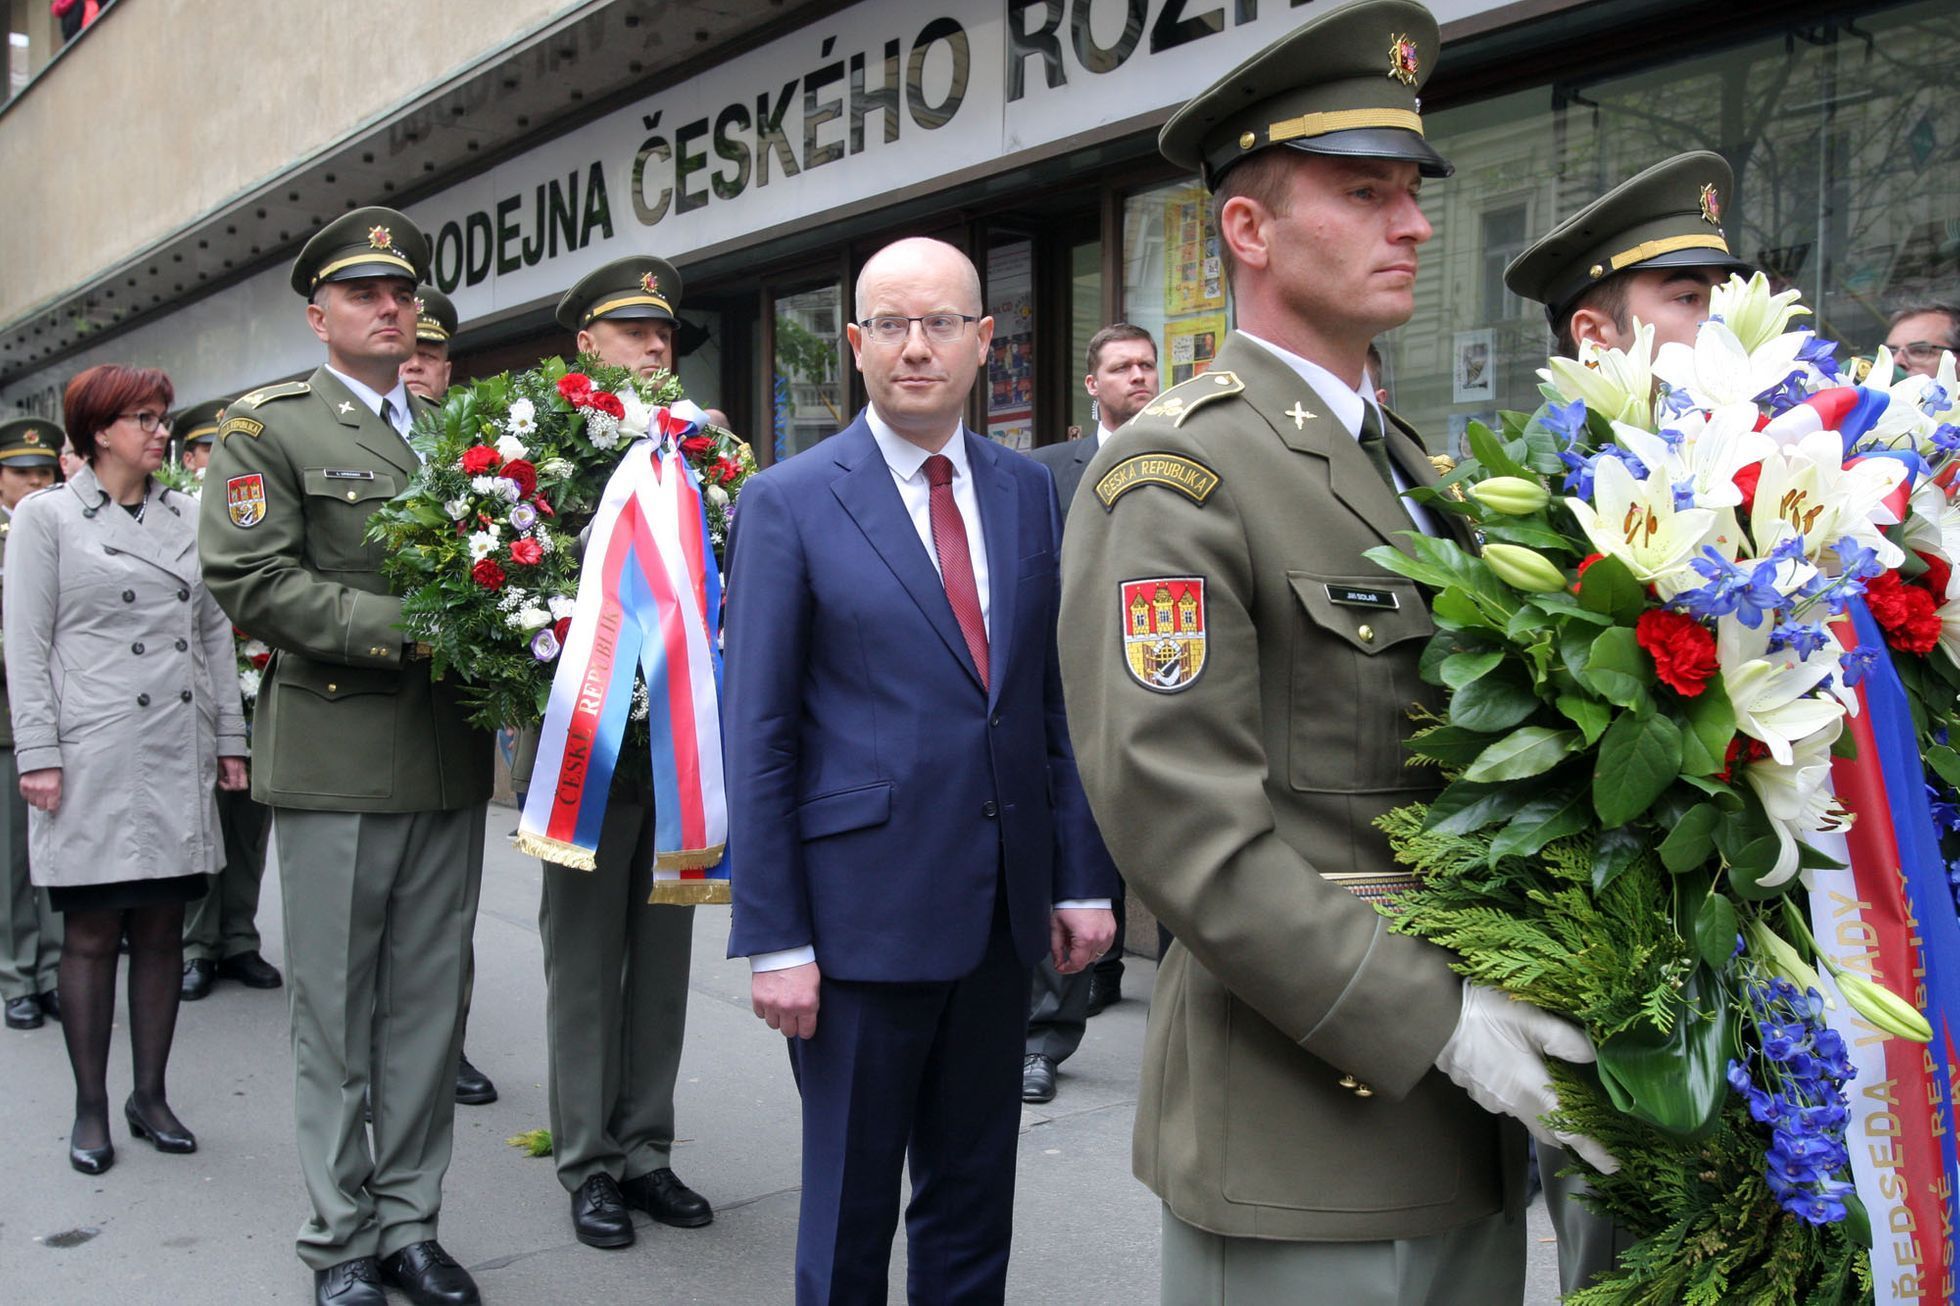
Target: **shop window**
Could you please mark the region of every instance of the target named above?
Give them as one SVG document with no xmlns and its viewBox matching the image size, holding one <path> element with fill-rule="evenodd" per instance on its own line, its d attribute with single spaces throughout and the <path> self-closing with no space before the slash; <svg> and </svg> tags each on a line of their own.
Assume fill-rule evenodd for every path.
<svg viewBox="0 0 1960 1306">
<path fill-rule="evenodd" d="M 986 272 L 986 313 L 993 318 L 993 333 L 988 355 L 986 393 L 987 434 L 991 439 L 1024 452 L 1034 446 L 1036 363 L 1036 330 L 1034 276 L 1034 242 L 1023 237 L 994 240 L 988 249 Z"/>
<path fill-rule="evenodd" d="M 1103 310 L 1102 241 L 1095 240 L 1076 244 L 1070 248 L 1070 333 L 1069 366 L 1065 374 L 1069 397 L 1069 426 L 1080 433 L 1093 433 L 1097 420 L 1094 405 L 1081 381 L 1087 370 L 1086 358 L 1089 341 L 1105 323 L 1101 319 Z"/>
<path fill-rule="evenodd" d="M 846 426 L 851 418 L 844 407 L 841 361 L 843 291 L 839 284 L 833 283 L 777 297 L 774 302 L 773 401 L 772 447 L 775 460 L 781 460 L 810 447 Z"/>
<path fill-rule="evenodd" d="M 1502 266 L 1516 250 L 1636 172 L 1685 149 L 1715 149 L 1736 173 L 1735 193 L 1721 198 L 1720 223 L 1731 249 L 1784 285 L 1801 288 L 1822 334 L 1861 354 L 1881 341 L 1888 314 L 1907 303 L 1960 298 L 1960 170 L 1953 166 L 1960 134 L 1960 100 L 1952 95 L 1943 60 L 1960 38 L 1960 7 L 1927 0 L 1771 30 L 1739 45 L 1695 51 L 1634 73 L 1598 75 L 1579 60 L 1567 79 L 1424 115 L 1427 138 L 1457 165 L 1455 176 L 1426 189 L 1424 207 L 1436 233 L 1422 252 L 1415 316 L 1381 342 L 1394 365 L 1396 408 L 1440 448 L 1458 439 L 1468 421 L 1538 404 L 1536 373 L 1553 343 L 1542 313 L 1501 293 Z"/>
<path fill-rule="evenodd" d="M 1181 181 L 1133 194 L 1124 200 L 1123 307 L 1124 319 L 1149 331 L 1158 344 L 1160 381 L 1166 388 L 1207 370 L 1228 328 L 1225 279 L 1208 195 L 1196 181 Z"/>
</svg>

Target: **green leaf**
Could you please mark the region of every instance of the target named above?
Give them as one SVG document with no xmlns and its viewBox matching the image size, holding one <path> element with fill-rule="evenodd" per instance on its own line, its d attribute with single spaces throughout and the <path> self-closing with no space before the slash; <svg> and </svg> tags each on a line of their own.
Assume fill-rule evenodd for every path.
<svg viewBox="0 0 1960 1306">
<path fill-rule="evenodd" d="M 1450 722 L 1466 729 L 1495 733 L 1519 725 L 1539 707 L 1540 700 L 1533 690 L 1523 669 L 1515 664 L 1507 664 L 1463 687 L 1452 696 L 1449 712 Z"/>
<path fill-rule="evenodd" d="M 1632 626 L 1646 606 L 1647 598 L 1645 589 L 1621 560 L 1607 555 L 1591 564 L 1579 580 L 1579 601 L 1586 609 L 1611 616 L 1619 625 Z"/>
<path fill-rule="evenodd" d="M 1688 809 L 1674 825 L 1659 847 L 1658 854 L 1669 871 L 1677 875 L 1705 865 L 1716 852 L 1714 833 L 1721 814 L 1713 803 L 1700 803 Z"/>
<path fill-rule="evenodd" d="M 1504 655 L 1500 650 L 1457 653 L 1444 659 L 1440 667 L 1440 675 L 1443 683 L 1452 690 L 1460 690 L 1491 672 L 1503 661 Z"/>
<path fill-rule="evenodd" d="M 1431 615 L 1438 625 L 1446 628 L 1502 631 L 1504 626 L 1490 618 L 1468 593 L 1453 586 L 1436 595 L 1431 604 Z"/>
<path fill-rule="evenodd" d="M 1799 868 L 1808 869 L 1845 869 L 1846 864 L 1818 850 L 1802 840 L 1797 840 Z"/>
<path fill-rule="evenodd" d="M 1502 736 L 1466 730 L 1447 725 L 1428 729 L 1417 736 L 1404 742 L 1403 747 L 1412 753 L 1446 766 L 1467 766 Z"/>
<path fill-rule="evenodd" d="M 1591 870 L 1594 893 L 1603 893 L 1619 875 L 1631 867 L 1646 847 L 1646 841 L 1639 831 L 1632 827 L 1622 827 L 1600 831 L 1595 835 L 1593 862 Z"/>
<path fill-rule="evenodd" d="M 1734 953 L 1738 932 L 1738 916 L 1734 905 L 1723 894 L 1711 893 L 1703 901 L 1694 921 L 1694 937 L 1697 948 L 1704 962 L 1711 968 L 1718 970 L 1726 965 Z"/>
<path fill-rule="evenodd" d="M 1717 774 L 1727 765 L 1726 752 L 1736 733 L 1736 716 L 1720 679 L 1711 679 L 1704 687 L 1702 693 L 1684 702 L 1687 729 L 1683 738 L 1683 772 L 1689 775 L 1704 776 Z"/>
<path fill-rule="evenodd" d="M 1518 519 L 1504 519 L 1497 521 L 1486 521 L 1481 525 L 1488 539 L 1544 550 L 1570 552 L 1573 543 L 1564 535 L 1547 527 Z"/>
<path fill-rule="evenodd" d="M 1556 709 L 1579 729 L 1587 746 L 1595 744 L 1611 722 L 1613 711 L 1610 705 L 1588 696 L 1574 693 L 1559 694 L 1555 702 Z"/>
<path fill-rule="evenodd" d="M 1527 606 L 1540 609 L 1563 618 L 1574 619 L 1595 627 L 1604 627 L 1614 624 L 1609 616 L 1597 613 L 1583 607 L 1574 596 L 1561 590 L 1532 593 Z"/>
<path fill-rule="evenodd" d="M 1670 1004 L 1675 1018 L 1666 1034 L 1644 1023 L 1610 1037 L 1597 1045 L 1599 1077 L 1614 1107 L 1680 1139 L 1699 1139 L 1712 1128 L 1729 1094 L 1725 1065 L 1736 1053 L 1735 1002 L 1717 974 L 1698 965 Z"/>
<path fill-rule="evenodd" d="M 1493 866 L 1506 856 L 1530 856 L 1536 854 L 1552 841 L 1580 833 L 1591 824 L 1591 816 L 1582 786 L 1573 786 L 1563 791 L 1547 794 L 1527 802 L 1493 839 L 1490 852 L 1490 862 Z"/>
<path fill-rule="evenodd" d="M 1446 787 L 1428 806 L 1424 828 L 1435 833 L 1457 835 L 1473 833 L 1497 821 L 1510 819 L 1529 798 L 1528 787 L 1502 784 L 1489 785 L 1459 780 Z"/>
<path fill-rule="evenodd" d="M 1486 425 L 1480 422 L 1470 422 L 1466 428 L 1466 441 L 1473 456 L 1492 476 L 1528 476 L 1528 469 L 1512 457 L 1499 437 Z"/>
<path fill-rule="evenodd" d="M 1706 777 L 1684 775 L 1679 778 L 1686 784 L 1711 796 L 1720 810 L 1730 813 L 1742 811 L 1744 804 L 1740 794 L 1731 786 L 1723 782 Z"/>
<path fill-rule="evenodd" d="M 1925 764 L 1950 786 L 1960 788 L 1960 752 L 1956 752 L 1951 746 L 1937 745 L 1926 750 L 1924 756 Z"/>
<path fill-rule="evenodd" d="M 1526 726 L 1490 745 L 1463 774 L 1463 779 L 1480 782 L 1518 780 L 1542 774 L 1557 765 L 1580 744 L 1581 738 L 1577 731 L 1559 730 L 1542 726 Z"/>
<path fill-rule="evenodd" d="M 1643 814 L 1679 775 L 1681 767 L 1681 731 L 1669 718 L 1658 714 L 1642 719 L 1630 712 L 1621 714 L 1601 738 L 1593 785 L 1593 801 L 1602 824 L 1610 828 L 1624 824 Z"/>
<path fill-rule="evenodd" d="M 1582 680 L 1611 702 L 1621 707 L 1644 710 L 1649 702 L 1647 687 L 1653 683 L 1653 671 L 1650 659 L 1638 646 L 1634 630 L 1625 626 L 1616 626 L 1600 633 L 1592 642 L 1586 661 L 1579 673 Z"/>
<path fill-rule="evenodd" d="M 1782 896 L 1801 884 L 1800 878 L 1793 875 L 1777 886 L 1766 886 L 1761 883 L 1763 877 L 1773 870 L 1781 849 L 1780 841 L 1772 834 L 1753 839 L 1744 844 L 1730 861 L 1728 872 L 1730 885 L 1739 896 L 1753 900 L 1767 900 Z"/>
</svg>

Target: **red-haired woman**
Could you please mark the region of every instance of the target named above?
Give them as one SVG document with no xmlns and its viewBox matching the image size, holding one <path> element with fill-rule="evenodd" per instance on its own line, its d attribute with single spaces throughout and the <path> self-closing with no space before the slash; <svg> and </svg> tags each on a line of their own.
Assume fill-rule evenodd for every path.
<svg viewBox="0 0 1960 1306">
<path fill-rule="evenodd" d="M 64 1033 L 77 1087 L 70 1164 L 88 1174 L 112 1165 L 106 1076 L 120 938 L 130 940 L 128 1015 L 135 1083 L 123 1109 L 132 1133 L 166 1152 L 193 1152 L 196 1141 L 167 1104 L 165 1074 L 179 1002 L 184 904 L 200 895 L 222 859 L 213 788 L 246 788 L 246 742 L 229 621 L 203 585 L 195 542 L 196 503 L 151 479 L 164 456 L 172 388 L 162 371 L 103 364 L 75 376 L 64 394 L 65 426 L 84 465 L 68 482 L 23 499 L 12 521 L 3 596 L 7 670 L 22 794 L 29 805 L 30 873 L 64 915 L 65 937 L 59 973 Z"/>
</svg>

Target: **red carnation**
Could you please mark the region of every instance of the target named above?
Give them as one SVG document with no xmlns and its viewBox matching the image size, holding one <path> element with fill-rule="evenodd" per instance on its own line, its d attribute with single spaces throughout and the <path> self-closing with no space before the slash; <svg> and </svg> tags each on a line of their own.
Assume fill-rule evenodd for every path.
<svg viewBox="0 0 1960 1306">
<path fill-rule="evenodd" d="M 1701 624 L 1685 614 L 1665 609 L 1651 609 L 1642 613 L 1636 623 L 1636 642 L 1654 658 L 1658 679 L 1684 697 L 1697 697 L 1718 671 L 1715 639 Z"/>
<path fill-rule="evenodd" d="M 714 442 L 710 436 L 698 435 L 684 439 L 679 442 L 679 449 L 689 459 L 698 459 L 712 450 Z"/>
<path fill-rule="evenodd" d="M 473 476 L 485 474 L 497 468 L 502 462 L 501 456 L 494 448 L 484 445 L 476 445 L 466 450 L 461 457 L 461 469 L 467 474 Z"/>
<path fill-rule="evenodd" d="M 590 393 L 580 402 L 580 406 L 587 407 L 616 419 L 622 419 L 625 414 L 624 406 L 617 396 L 609 392 L 596 391 Z"/>
<path fill-rule="evenodd" d="M 1760 741 L 1738 733 L 1732 737 L 1725 751 L 1724 766 L 1713 778 L 1729 784 L 1738 764 L 1745 765 L 1770 757 L 1768 747 Z"/>
<path fill-rule="evenodd" d="M 1937 604 L 1945 602 L 1951 575 L 1951 567 L 1943 558 L 1920 551 L 1916 554 L 1926 565 L 1927 570 L 1913 582 L 1931 594 Z"/>
<path fill-rule="evenodd" d="M 1745 515 L 1753 511 L 1753 504 L 1762 469 L 1761 461 L 1747 465 L 1738 470 L 1732 478 L 1732 482 L 1741 494 L 1742 498 L 1741 510 Z"/>
<path fill-rule="evenodd" d="M 716 479 L 723 484 L 732 483 L 740 474 L 741 469 L 738 463 L 728 458 L 721 458 L 716 461 L 713 470 Z"/>
<path fill-rule="evenodd" d="M 1866 603 L 1875 621 L 1888 632 L 1907 621 L 1906 588 L 1895 571 L 1884 571 L 1866 582 Z"/>
<path fill-rule="evenodd" d="M 583 406 L 589 397 L 592 389 L 592 383 L 590 377 L 584 374 L 574 372 L 565 374 L 557 383 L 557 389 L 562 398 L 576 406 Z"/>
<path fill-rule="evenodd" d="M 568 635 L 571 622 L 571 617 L 565 617 L 557 620 L 552 627 L 554 635 L 562 647 Z"/>
<path fill-rule="evenodd" d="M 509 550 L 512 560 L 516 563 L 528 566 L 536 566 L 541 560 L 543 552 L 537 541 L 532 538 L 520 538 L 513 541 Z"/>
<path fill-rule="evenodd" d="M 1908 602 L 1911 610 L 1905 623 L 1897 632 L 1887 631 L 1887 639 L 1894 647 L 1918 656 L 1927 656 L 1937 646 L 1944 629 L 1933 599 L 1923 590 L 1915 589 L 1911 592 L 1918 597 Z"/>
<path fill-rule="evenodd" d="M 514 459 L 502 467 L 500 475 L 516 482 L 522 497 L 529 497 L 537 491 L 537 474 L 535 466 L 529 461 L 521 459 Z"/>
<path fill-rule="evenodd" d="M 486 558 L 475 563 L 472 569 L 472 577 L 479 585 L 492 590 L 500 589 L 507 579 L 505 571 L 494 561 Z"/>
</svg>

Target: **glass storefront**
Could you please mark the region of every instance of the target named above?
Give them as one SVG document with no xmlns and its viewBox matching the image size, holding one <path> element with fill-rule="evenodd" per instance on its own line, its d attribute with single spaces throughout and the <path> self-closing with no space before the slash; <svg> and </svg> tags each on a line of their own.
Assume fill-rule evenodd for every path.
<svg viewBox="0 0 1960 1306">
<path fill-rule="evenodd" d="M 774 298 L 771 452 L 776 461 L 808 448 L 849 423 L 843 380 L 843 287 L 833 281 Z"/>
<path fill-rule="evenodd" d="M 1126 320 L 1151 332 L 1158 345 L 1160 383 L 1167 388 L 1207 369 L 1228 328 L 1225 284 L 1208 194 L 1195 181 L 1179 181 L 1133 193 L 1125 198 L 1123 214 L 1123 313 Z"/>
</svg>

